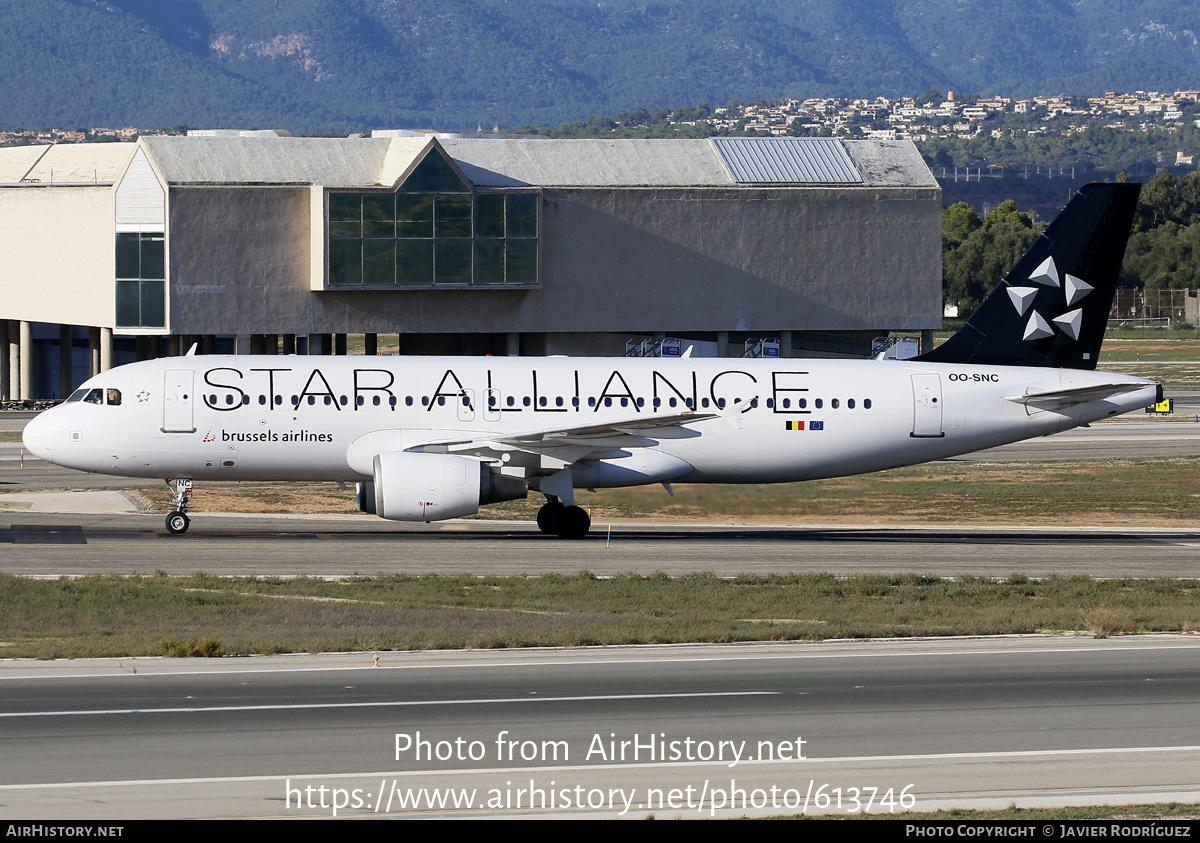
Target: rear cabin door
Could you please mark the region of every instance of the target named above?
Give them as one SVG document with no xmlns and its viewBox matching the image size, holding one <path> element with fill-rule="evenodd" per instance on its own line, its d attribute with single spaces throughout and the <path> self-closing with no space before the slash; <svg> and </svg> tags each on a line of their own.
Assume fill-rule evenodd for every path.
<svg viewBox="0 0 1200 843">
<path fill-rule="evenodd" d="M 944 435 L 942 423 L 943 414 L 940 378 L 939 374 L 913 374 L 912 379 L 914 398 L 914 409 L 912 437 L 940 437 Z"/>
</svg>

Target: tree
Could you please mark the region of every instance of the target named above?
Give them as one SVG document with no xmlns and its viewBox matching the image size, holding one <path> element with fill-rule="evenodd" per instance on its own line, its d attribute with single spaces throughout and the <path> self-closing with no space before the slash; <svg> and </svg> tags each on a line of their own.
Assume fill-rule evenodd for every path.
<svg viewBox="0 0 1200 843">
<path fill-rule="evenodd" d="M 1027 229 L 1032 228 L 1032 221 L 1029 216 L 1019 211 L 1014 200 L 1009 199 L 998 204 L 987 216 L 983 223 L 985 228 L 991 228 L 998 225 L 1003 225 Z"/>
<path fill-rule="evenodd" d="M 1169 221 L 1178 222 L 1182 215 L 1182 207 L 1176 182 L 1170 171 L 1164 168 L 1142 187 L 1135 216 L 1134 231 L 1145 232 L 1158 227 Z"/>
<path fill-rule="evenodd" d="M 1033 226 L 1029 216 L 1020 212 L 1013 200 L 1007 200 L 999 204 L 982 223 L 969 205 L 958 203 L 943 213 L 943 286 L 945 301 L 959 305 L 961 312 L 974 310 L 1037 239 L 1040 229 Z M 968 230 L 967 235 L 955 244 L 955 235 Z"/>
<path fill-rule="evenodd" d="M 984 224 L 973 207 L 966 202 L 961 201 L 943 210 L 942 225 L 944 244 L 948 241 L 954 246 L 961 244 L 968 236 Z"/>
</svg>

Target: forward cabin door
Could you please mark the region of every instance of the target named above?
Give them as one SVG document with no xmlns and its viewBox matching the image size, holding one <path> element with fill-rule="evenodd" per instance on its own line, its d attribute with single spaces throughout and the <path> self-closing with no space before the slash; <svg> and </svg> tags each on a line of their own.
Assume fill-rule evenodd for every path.
<svg viewBox="0 0 1200 843">
<path fill-rule="evenodd" d="M 943 420 L 942 397 L 939 374 L 913 374 L 912 379 L 914 398 L 914 408 L 912 437 L 940 437 L 944 435 L 942 424 Z"/>
<path fill-rule="evenodd" d="M 194 397 L 194 371 L 185 369 L 168 369 L 164 374 L 163 407 L 163 432 L 174 433 L 191 433 L 196 431 L 193 417 Z"/>
</svg>

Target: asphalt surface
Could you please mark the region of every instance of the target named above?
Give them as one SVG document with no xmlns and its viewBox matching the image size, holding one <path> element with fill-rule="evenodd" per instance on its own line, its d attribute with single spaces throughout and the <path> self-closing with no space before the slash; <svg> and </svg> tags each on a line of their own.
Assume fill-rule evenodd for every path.
<svg viewBox="0 0 1200 843">
<path fill-rule="evenodd" d="M 214 662 L 155 660 L 0 663 L 0 816 L 33 819 L 332 815 L 335 798 L 343 815 L 393 815 L 528 816 L 531 791 L 548 807 L 531 813 L 602 817 L 691 817 L 793 813 L 823 810 L 849 813 L 875 788 L 873 813 L 912 804 L 921 809 L 1199 800 L 1200 640 L 1180 635 L 1123 639 L 1038 638 L 443 653 L 386 653 L 375 668 L 370 654 L 237 659 Z M 399 804 L 419 788 L 474 790 L 475 808 Z"/>
</svg>

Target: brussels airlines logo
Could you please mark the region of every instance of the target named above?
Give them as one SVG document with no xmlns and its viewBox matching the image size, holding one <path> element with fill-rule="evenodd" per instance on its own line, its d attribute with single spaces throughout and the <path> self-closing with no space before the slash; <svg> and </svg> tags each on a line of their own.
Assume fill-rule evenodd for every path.
<svg viewBox="0 0 1200 843">
<path fill-rule="evenodd" d="M 201 441 L 204 443 L 214 442 L 216 438 L 214 434 L 212 429 L 210 428 Z"/>
</svg>

